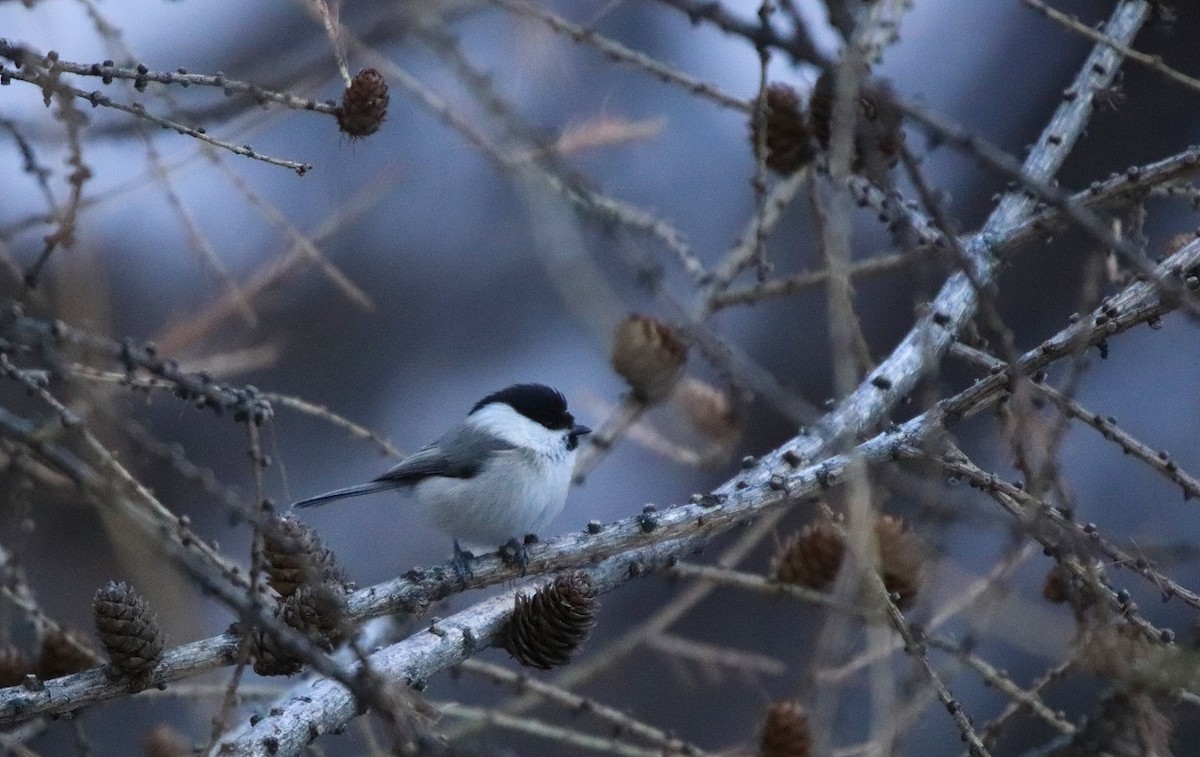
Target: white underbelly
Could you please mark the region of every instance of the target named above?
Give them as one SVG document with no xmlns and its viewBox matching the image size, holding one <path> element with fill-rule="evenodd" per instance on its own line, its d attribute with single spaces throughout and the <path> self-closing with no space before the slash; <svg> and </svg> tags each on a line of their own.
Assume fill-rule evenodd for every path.
<svg viewBox="0 0 1200 757">
<path fill-rule="evenodd" d="M 415 486 L 417 502 L 430 522 L 455 539 L 465 548 L 477 551 L 493 551 L 512 538 L 518 540 L 531 533 L 546 536 L 545 530 L 564 507 L 572 466 L 560 465 L 541 469 L 542 474 L 531 480 L 528 476 L 516 477 L 487 468 L 469 480 L 437 477 L 424 480 Z"/>
</svg>

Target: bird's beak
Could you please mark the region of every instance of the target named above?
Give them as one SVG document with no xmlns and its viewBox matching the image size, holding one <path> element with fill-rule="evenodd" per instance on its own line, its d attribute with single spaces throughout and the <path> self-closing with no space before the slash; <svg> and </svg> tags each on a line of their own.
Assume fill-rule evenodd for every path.
<svg viewBox="0 0 1200 757">
<path fill-rule="evenodd" d="M 573 440 L 581 436 L 589 434 L 593 431 L 591 428 L 581 424 L 577 424 L 571 428 L 569 435 Z"/>
</svg>

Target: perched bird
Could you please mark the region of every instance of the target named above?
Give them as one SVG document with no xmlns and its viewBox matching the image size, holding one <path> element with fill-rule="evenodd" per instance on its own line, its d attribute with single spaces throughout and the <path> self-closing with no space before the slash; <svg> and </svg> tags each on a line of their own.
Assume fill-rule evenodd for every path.
<svg viewBox="0 0 1200 757">
<path fill-rule="evenodd" d="M 518 562 L 525 559 L 520 537 L 542 530 L 563 510 L 580 438 L 592 430 L 575 422 L 562 393 L 542 384 L 517 384 L 485 396 L 472 408 L 466 419 L 429 444 L 374 480 L 295 502 L 292 507 L 303 508 L 326 504 L 334 500 L 394 489 L 413 489 L 418 504 L 433 524 L 453 537 L 456 558 L 469 557 L 460 544 L 472 549 L 493 550 L 504 544 L 502 552 Z"/>
</svg>

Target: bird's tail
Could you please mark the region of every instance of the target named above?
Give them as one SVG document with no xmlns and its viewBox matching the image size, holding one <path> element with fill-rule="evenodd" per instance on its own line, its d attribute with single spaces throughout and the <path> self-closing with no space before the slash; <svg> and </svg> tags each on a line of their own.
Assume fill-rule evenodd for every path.
<svg viewBox="0 0 1200 757">
<path fill-rule="evenodd" d="M 323 505 L 331 501 L 389 490 L 397 488 L 396 481 L 373 481 L 363 484 L 342 488 L 313 497 L 301 500 L 292 504 L 291 508 L 305 508 Z"/>
</svg>

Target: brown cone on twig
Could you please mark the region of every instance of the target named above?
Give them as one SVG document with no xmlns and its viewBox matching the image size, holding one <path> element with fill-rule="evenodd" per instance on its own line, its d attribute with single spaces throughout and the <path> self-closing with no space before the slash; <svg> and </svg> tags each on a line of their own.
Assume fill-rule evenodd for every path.
<svg viewBox="0 0 1200 757">
<path fill-rule="evenodd" d="M 340 584 L 328 582 L 317 586 L 305 585 L 283 600 L 276 610 L 276 617 L 288 626 L 303 634 L 322 650 L 331 651 L 345 636 L 347 606 L 345 593 Z M 303 660 L 290 653 L 268 629 L 258 628 L 254 632 L 251 654 L 254 659 L 254 670 L 262 676 L 293 675 L 303 667 Z"/>
<path fill-rule="evenodd" d="M 695 429 L 706 437 L 722 444 L 731 444 L 741 435 L 737 410 L 727 393 L 697 379 L 688 378 L 681 383 L 677 398 L 681 404 L 689 421 Z"/>
<path fill-rule="evenodd" d="M 341 105 L 335 113 L 340 130 L 353 139 L 363 138 L 376 132 L 385 120 L 389 101 L 388 87 L 385 78 L 374 68 L 367 68 L 358 72 L 344 92 Z"/>
<path fill-rule="evenodd" d="M 253 670 L 260 676 L 291 676 L 301 671 L 303 667 L 303 661 L 289 652 L 280 644 L 275 636 L 265 629 L 261 628 L 254 628 L 250 654 L 253 660 Z M 276 617 L 280 617 L 283 607 L 278 607 Z"/>
<path fill-rule="evenodd" d="M 87 652 L 92 646 L 73 634 L 62 630 L 48 630 L 43 634 L 35 671 L 41 680 L 47 680 L 87 670 L 100 664 L 99 654 Z"/>
<path fill-rule="evenodd" d="M 196 754 L 196 750 L 190 745 L 181 733 L 166 723 L 159 723 L 142 737 L 143 757 L 187 757 Z"/>
<path fill-rule="evenodd" d="M 291 597 L 301 585 L 320 585 L 331 582 L 344 585 L 347 581 L 345 574 L 331 551 L 324 547 L 319 536 L 313 528 L 289 515 L 268 517 L 262 528 L 264 557 L 268 584 L 283 598 Z"/>
<path fill-rule="evenodd" d="M 881 515 L 876 518 L 875 528 L 880 555 L 880 572 L 886 589 L 896 596 L 896 604 L 902 610 L 910 607 L 919 589 L 925 556 L 923 546 L 904 519 L 889 515 Z"/>
<path fill-rule="evenodd" d="M 595 622 L 598 605 L 595 588 L 587 573 L 577 572 L 561 575 L 531 596 L 520 594 L 516 597 L 514 611 L 501 635 L 499 644 L 523 665 L 543 669 L 549 669 L 566 664 L 588 635 Z"/>
<path fill-rule="evenodd" d="M 34 672 L 32 664 L 23 652 L 12 643 L 0 645 L 0 687 L 7 687 L 16 685 L 21 683 L 27 674 Z"/>
<path fill-rule="evenodd" d="M 636 398 L 648 404 L 656 403 L 669 396 L 682 374 L 687 357 L 687 348 L 676 330 L 656 318 L 635 314 L 625 319 L 616 328 L 611 356 L 612 367 L 627 382 Z"/>
<path fill-rule="evenodd" d="M 879 80 L 870 79 L 865 82 L 876 88 L 876 93 L 861 92 L 857 105 L 852 170 L 878 185 L 886 186 L 888 172 L 896 165 L 905 140 L 902 128 L 902 114 L 888 100 L 889 87 Z M 809 101 L 809 116 L 812 129 L 823 149 L 829 150 L 832 134 L 832 123 L 835 91 L 833 70 L 827 70 L 818 78 Z"/>
<path fill-rule="evenodd" d="M 1137 688 L 1128 690 L 1119 689 L 1107 695 L 1099 704 L 1096 711 L 1073 735 L 1070 742 L 1053 752 L 1054 757 L 1092 757 L 1099 754 L 1108 757 L 1170 757 L 1173 753 L 1170 748 L 1172 729 L 1171 718 L 1163 712 L 1167 699 Z"/>
<path fill-rule="evenodd" d="M 800 104 L 800 97 L 791 86 L 775 83 L 768 86 L 765 95 L 766 104 L 765 132 L 766 154 L 763 161 L 769 168 L 783 175 L 791 174 L 808 164 L 814 155 L 811 141 L 813 134 L 806 115 Z M 759 121 L 757 111 L 752 118 L 750 139 L 756 155 L 760 145 Z"/>
<path fill-rule="evenodd" d="M 828 520 L 824 520 L 806 526 L 786 541 L 774 559 L 774 576 L 777 581 L 820 589 L 830 584 L 836 576 L 845 551 L 845 534 L 840 525 Z M 876 538 L 879 549 L 879 564 L 880 574 L 888 591 L 896 595 L 896 605 L 904 610 L 911 605 L 919 588 L 924 556 L 923 546 L 903 519 L 888 515 L 878 515 L 875 521 Z"/>
<path fill-rule="evenodd" d="M 152 613 L 146 600 L 127 584 L 110 581 L 106 586 L 98 591 L 93 601 L 93 607 L 97 631 L 115 672 L 127 678 L 136 686 L 144 686 L 146 678 L 162 660 L 164 639 L 158 625 L 156 615 Z"/>
<path fill-rule="evenodd" d="M 1072 589 L 1070 583 L 1070 576 L 1059 564 L 1055 564 L 1048 571 L 1045 577 L 1042 592 L 1043 598 L 1050 602 L 1058 604 L 1067 602 L 1071 595 Z"/>
<path fill-rule="evenodd" d="M 800 703 L 794 700 L 785 700 L 772 704 L 768 710 L 761 737 L 759 757 L 808 757 L 811 753 L 811 739 L 806 712 Z"/>
</svg>

